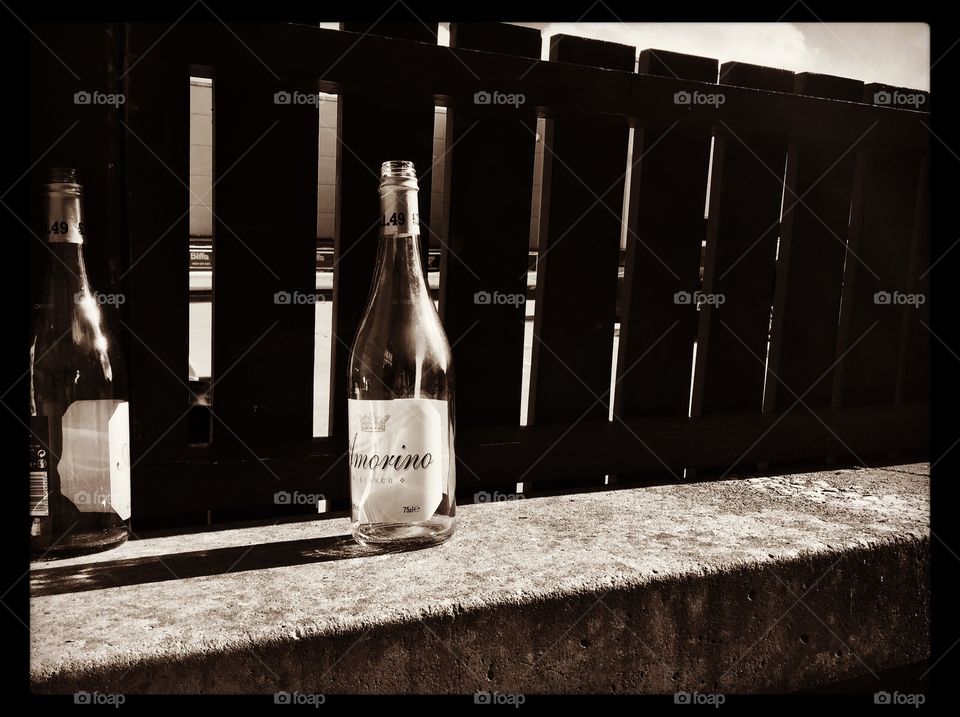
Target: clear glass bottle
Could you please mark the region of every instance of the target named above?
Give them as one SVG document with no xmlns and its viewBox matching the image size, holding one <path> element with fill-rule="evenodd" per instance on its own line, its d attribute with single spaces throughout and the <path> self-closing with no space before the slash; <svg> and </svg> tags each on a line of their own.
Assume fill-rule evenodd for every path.
<svg viewBox="0 0 960 717">
<path fill-rule="evenodd" d="M 369 300 L 351 351 L 349 370 L 348 425 L 353 537 L 363 545 L 412 547 L 436 544 L 454 535 L 455 525 L 454 386 L 451 350 L 426 282 L 419 247 L 418 182 L 412 161 L 389 161 L 382 164 L 380 185 L 381 225 L 377 264 Z"/>
<path fill-rule="evenodd" d="M 30 426 L 30 548 L 34 558 L 50 558 L 100 551 L 119 545 L 127 539 L 130 499 L 129 423 L 125 366 L 120 350 L 103 317 L 103 306 L 122 304 L 121 295 L 98 295 L 89 285 L 83 253 L 82 188 L 73 169 L 53 168 L 44 187 L 44 233 L 49 251 L 44 293 L 31 345 Z"/>
</svg>

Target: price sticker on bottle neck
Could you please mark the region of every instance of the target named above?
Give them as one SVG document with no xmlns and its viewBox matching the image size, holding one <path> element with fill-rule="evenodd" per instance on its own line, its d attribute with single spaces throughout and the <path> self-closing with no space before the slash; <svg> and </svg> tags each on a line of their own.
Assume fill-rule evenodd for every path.
<svg viewBox="0 0 960 717">
<path fill-rule="evenodd" d="M 397 238 L 420 236 L 417 190 L 398 187 L 392 188 L 383 191 L 381 201 L 381 217 L 380 230 L 381 236 Z"/>
</svg>

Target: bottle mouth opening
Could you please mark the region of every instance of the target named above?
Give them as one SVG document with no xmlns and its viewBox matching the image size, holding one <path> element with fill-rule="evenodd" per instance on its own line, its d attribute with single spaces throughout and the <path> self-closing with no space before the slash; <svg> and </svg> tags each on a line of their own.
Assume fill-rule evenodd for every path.
<svg viewBox="0 0 960 717">
<path fill-rule="evenodd" d="M 67 167 L 52 167 L 48 169 L 46 183 L 50 184 L 59 183 L 65 183 L 78 184 L 78 175 L 76 169 Z"/>
<path fill-rule="evenodd" d="M 413 161 L 397 160 L 390 160 L 382 163 L 381 168 L 381 179 L 399 178 L 406 179 L 417 179 L 415 167 Z"/>
</svg>

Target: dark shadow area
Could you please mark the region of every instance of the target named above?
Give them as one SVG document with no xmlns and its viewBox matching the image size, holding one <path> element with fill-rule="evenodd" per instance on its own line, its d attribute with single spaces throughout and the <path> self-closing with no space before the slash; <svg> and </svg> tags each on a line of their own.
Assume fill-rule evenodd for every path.
<svg viewBox="0 0 960 717">
<path fill-rule="evenodd" d="M 162 555 L 72 566 L 39 568 L 31 571 L 31 597 L 37 597 L 140 584 L 339 560 L 369 557 L 390 553 L 410 552 L 421 547 L 379 548 L 361 546 L 348 535 L 267 543 Z"/>
<path fill-rule="evenodd" d="M 255 528 L 267 525 L 281 525 L 305 522 L 314 522 L 349 517 L 349 506 L 344 510 L 329 511 L 321 514 L 317 514 L 315 505 L 311 504 L 304 506 L 271 506 L 243 511 L 219 511 L 215 512 L 216 522 L 208 523 L 207 510 L 200 513 L 154 516 L 143 518 L 134 517 L 133 535 L 137 540 L 183 535 L 218 532 L 248 528 Z"/>
<path fill-rule="evenodd" d="M 798 694 L 871 694 L 878 695 L 876 704 L 892 704 L 893 694 L 906 695 L 926 694 L 930 687 L 929 673 L 931 669 L 930 660 L 924 660 L 919 662 L 879 671 L 876 675 L 866 674 L 859 677 L 819 686 L 801 692 Z"/>
</svg>

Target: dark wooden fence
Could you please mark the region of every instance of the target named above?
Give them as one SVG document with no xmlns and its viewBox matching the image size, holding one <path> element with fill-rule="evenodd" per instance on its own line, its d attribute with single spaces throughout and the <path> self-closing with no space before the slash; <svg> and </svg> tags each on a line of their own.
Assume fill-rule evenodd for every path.
<svg viewBox="0 0 960 717">
<path fill-rule="evenodd" d="M 46 158 L 80 165 L 88 187 L 88 214 L 104 239 L 92 247 L 95 283 L 127 294 L 122 318 L 130 365 L 134 443 L 134 514 L 140 517 L 273 507 L 277 491 L 321 493 L 336 507 L 348 494 L 344 433 L 348 350 L 367 296 L 374 264 L 377 169 L 384 158 L 413 159 L 422 170 L 430 166 L 435 104 L 448 107 L 447 226 L 426 229 L 442 237 L 440 307 L 456 359 L 458 490 L 461 498 L 518 482 L 571 489 L 602 484 L 605 475 L 673 480 L 798 462 L 869 461 L 924 453 L 928 444 L 928 307 L 896 303 L 905 295 L 926 294 L 928 99 L 925 93 L 644 49 L 636 72 L 634 47 L 556 36 L 544 63 L 539 32 L 507 25 L 454 25 L 450 48 L 436 46 L 436 28 L 415 24 L 326 30 L 299 25 L 181 25 L 38 27 L 37 31 L 83 71 L 73 78 L 38 44 L 33 54 L 37 157 L 77 121 Z M 189 446 L 188 330 L 189 76 L 214 78 L 215 225 L 212 443 Z M 314 107 L 274 104 L 276 91 L 339 94 L 338 227 L 335 248 L 331 437 L 312 439 L 314 309 L 274 303 L 274 292 L 315 290 L 318 115 Z M 474 303 L 474 292 L 525 293 L 537 117 L 547 117 L 529 426 L 519 427 L 524 322 L 521 310 Z M 127 99 L 121 111 L 65 104 L 63 95 L 96 85 L 122 89 Z M 614 421 L 608 420 L 614 326 L 619 301 L 620 333 Z M 524 95 L 522 105 L 474 103 L 478 91 Z M 421 179 L 421 216 L 430 217 L 431 175 Z M 723 297 L 722 305 L 682 303 L 696 292 Z M 627 161 L 633 166 L 625 217 L 623 210 Z M 622 222 L 629 226 L 625 259 L 619 254 Z"/>
</svg>

